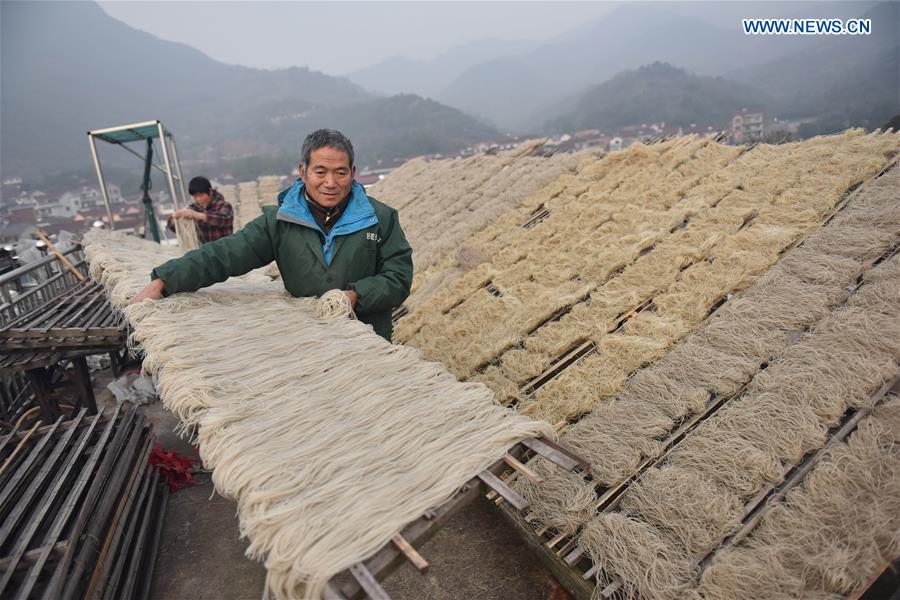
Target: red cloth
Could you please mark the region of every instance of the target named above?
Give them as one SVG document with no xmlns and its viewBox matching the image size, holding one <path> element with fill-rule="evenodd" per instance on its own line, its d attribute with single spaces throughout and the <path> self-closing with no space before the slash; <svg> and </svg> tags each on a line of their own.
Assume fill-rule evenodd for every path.
<svg viewBox="0 0 900 600">
<path fill-rule="evenodd" d="M 165 478 L 171 492 L 197 484 L 192 475 L 193 467 L 197 461 L 173 451 L 164 451 L 161 444 L 157 443 L 153 448 L 149 457 L 148 464 L 157 468 L 161 475 Z"/>
</svg>

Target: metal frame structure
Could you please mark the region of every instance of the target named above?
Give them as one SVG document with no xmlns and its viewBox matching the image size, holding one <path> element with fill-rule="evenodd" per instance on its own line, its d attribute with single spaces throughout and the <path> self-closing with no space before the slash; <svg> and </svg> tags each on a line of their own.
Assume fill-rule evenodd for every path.
<svg viewBox="0 0 900 600">
<path fill-rule="evenodd" d="M 110 230 L 115 228 L 111 205 L 96 143 L 97 139 L 119 146 L 137 157 L 145 163 L 145 178 L 144 185 L 146 198 L 150 169 L 152 167 L 165 174 L 170 194 L 176 209 L 189 205 L 174 136 L 159 119 L 102 129 L 92 130 L 87 132 L 95 169 L 97 173 L 101 193 L 107 209 Z M 154 138 L 159 138 L 163 164 L 153 163 L 151 145 Z M 124 144 L 146 140 L 148 151 L 146 157 Z"/>
</svg>

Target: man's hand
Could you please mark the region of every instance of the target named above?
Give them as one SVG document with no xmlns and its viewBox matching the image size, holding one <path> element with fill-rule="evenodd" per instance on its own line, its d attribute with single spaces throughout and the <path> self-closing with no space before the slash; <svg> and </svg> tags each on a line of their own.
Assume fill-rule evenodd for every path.
<svg viewBox="0 0 900 600">
<path fill-rule="evenodd" d="M 135 304 L 147 299 L 154 300 L 158 300 L 162 298 L 162 295 L 165 289 L 165 282 L 161 279 L 156 279 L 144 288 L 129 301 L 129 304 Z"/>
<path fill-rule="evenodd" d="M 344 290 L 344 293 L 347 297 L 351 303 L 351 307 L 355 310 L 356 305 L 358 296 L 354 290 Z"/>
<path fill-rule="evenodd" d="M 190 209 L 181 209 L 173 212 L 173 217 L 178 218 L 191 219 L 197 221 L 206 221 L 206 214 L 202 212 L 195 211 Z"/>
</svg>

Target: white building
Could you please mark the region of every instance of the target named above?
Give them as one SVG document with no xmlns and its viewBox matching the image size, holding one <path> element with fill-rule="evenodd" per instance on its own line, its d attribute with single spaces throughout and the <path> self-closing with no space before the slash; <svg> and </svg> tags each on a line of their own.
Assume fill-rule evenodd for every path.
<svg viewBox="0 0 900 600">
<path fill-rule="evenodd" d="M 46 194 L 42 191 L 33 191 L 31 192 L 22 192 L 16 199 L 16 204 L 20 206 L 39 206 L 37 205 L 48 203 L 49 201 Z"/>
<path fill-rule="evenodd" d="M 732 122 L 732 138 L 733 142 L 738 144 L 750 141 L 756 141 L 761 140 L 764 136 L 764 117 L 763 113 L 749 113 L 745 110 L 738 114 L 734 115 Z"/>
<path fill-rule="evenodd" d="M 76 210 L 89 209 L 98 207 L 104 204 L 102 195 L 97 188 L 89 187 L 84 187 L 80 190 L 67 192 L 63 194 L 59 201 L 60 204 L 70 206 Z M 111 203 L 115 204 L 122 201 L 121 192 L 120 188 L 113 184 L 107 184 L 107 191 Z"/>
<path fill-rule="evenodd" d="M 44 204 L 35 206 L 35 213 L 38 219 L 42 221 L 51 218 L 70 218 L 75 216 L 79 209 L 74 206 L 71 202 L 62 203 L 57 201 L 56 203 Z"/>
</svg>

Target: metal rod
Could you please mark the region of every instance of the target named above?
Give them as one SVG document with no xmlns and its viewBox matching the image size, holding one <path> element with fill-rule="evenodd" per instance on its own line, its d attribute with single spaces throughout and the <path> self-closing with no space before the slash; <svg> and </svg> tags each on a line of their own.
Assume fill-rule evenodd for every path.
<svg viewBox="0 0 900 600">
<path fill-rule="evenodd" d="M 187 207 L 189 204 L 187 197 L 184 181 L 181 169 L 179 156 L 178 155 L 176 142 L 174 136 L 169 135 L 172 146 L 172 150 L 174 162 L 183 202 L 183 206 Z"/>
<path fill-rule="evenodd" d="M 27 329 L 45 320 L 47 313 L 53 312 L 68 299 L 78 297 L 83 291 L 83 286 L 75 286 L 62 294 L 44 303 L 29 311 L 23 313 L 8 323 L 2 328 L 0 328 L 0 334 L 11 329 Z"/>
<path fill-rule="evenodd" d="M 98 177 L 100 190 L 104 200 L 107 210 L 109 222 L 109 229 L 114 230 L 113 214 L 110 201 L 108 195 L 106 184 L 101 165 L 97 151 L 94 136 L 90 133 L 88 133 L 92 156 L 94 164 Z"/>
<path fill-rule="evenodd" d="M 166 168 L 166 175 L 173 203 L 177 211 L 180 207 L 172 174 L 172 169 L 166 142 L 165 141 L 165 131 L 161 122 L 157 121 L 157 126 L 159 134 L 163 156 L 163 158 Z"/>
<path fill-rule="evenodd" d="M 145 157 L 140 155 L 140 153 L 120 142 L 116 144 L 123 149 L 129 152 L 141 160 L 142 164 L 146 160 Z M 158 170 L 163 173 L 165 173 L 165 169 L 161 166 L 155 163 L 151 162 L 150 166 Z M 148 138 L 149 141 L 153 138 Z M 137 139 L 132 141 L 138 141 Z"/>
<path fill-rule="evenodd" d="M 155 125 L 158 121 L 152 120 L 148 121 L 133 123 L 125 125 L 92 130 L 88 133 L 90 134 L 99 136 L 105 140 L 104 134 L 112 132 L 129 131 L 136 133 L 134 130 L 149 126 Z"/>
<path fill-rule="evenodd" d="M 154 241 L 159 243 L 160 239 L 157 222 L 153 208 L 152 199 L 149 193 L 151 186 L 151 170 L 153 151 L 152 139 L 148 137 L 147 142 L 145 164 L 141 187 L 142 193 L 142 200 L 145 210 L 145 217 L 147 221 L 147 230 L 152 236 Z M 147 232 L 145 231 L 145 239 Z"/>
<path fill-rule="evenodd" d="M 19 267 L 0 276 L 0 285 L 7 285 L 23 276 L 48 264 L 58 260 L 55 255 L 49 255 L 34 262 Z M 80 250 L 80 248 L 76 246 L 63 251 L 64 256 Z"/>
</svg>

